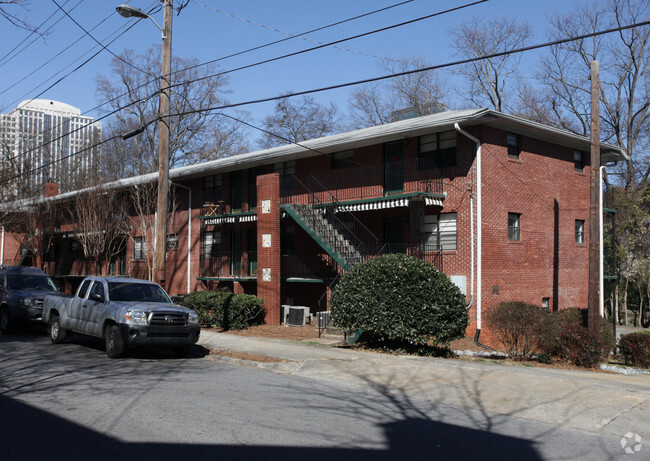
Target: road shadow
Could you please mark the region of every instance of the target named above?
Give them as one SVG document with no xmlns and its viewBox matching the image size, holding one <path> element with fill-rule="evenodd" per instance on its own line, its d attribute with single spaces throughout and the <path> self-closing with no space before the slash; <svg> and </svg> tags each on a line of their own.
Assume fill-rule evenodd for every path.
<svg viewBox="0 0 650 461">
<path fill-rule="evenodd" d="M 184 459 L 201 460 L 341 460 L 393 460 L 414 457 L 441 460 L 473 460 L 481 458 L 507 460 L 542 460 L 530 441 L 418 418 L 412 418 L 393 421 L 382 425 L 387 441 L 387 448 L 383 450 L 356 448 L 304 447 L 298 439 L 294 447 L 248 445 L 137 443 L 121 441 L 89 429 L 11 398 L 0 396 L 0 431 L 4 440 L 0 447 L 0 459 L 8 461 L 32 459 L 65 460 L 160 460 Z"/>
</svg>

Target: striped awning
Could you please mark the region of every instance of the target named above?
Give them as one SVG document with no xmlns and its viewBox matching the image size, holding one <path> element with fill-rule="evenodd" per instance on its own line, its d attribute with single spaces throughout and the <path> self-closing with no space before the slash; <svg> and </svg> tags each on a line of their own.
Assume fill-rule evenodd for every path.
<svg viewBox="0 0 650 461">
<path fill-rule="evenodd" d="M 251 215 L 244 215 L 239 217 L 239 221 L 242 222 L 252 222 L 257 221 L 257 215 L 255 214 Z"/>
<path fill-rule="evenodd" d="M 233 216 L 226 216 L 224 217 L 219 217 L 207 219 L 204 222 L 205 225 L 213 225 L 230 223 L 234 223 L 235 221 L 235 217 Z"/>
<path fill-rule="evenodd" d="M 400 207 L 407 207 L 409 204 L 409 198 L 397 198 L 393 199 L 378 200 L 359 203 L 344 204 L 340 204 L 336 207 L 336 211 L 363 211 L 376 210 Z"/>
<path fill-rule="evenodd" d="M 425 205 L 428 206 L 436 206 L 443 207 L 443 203 L 441 199 L 440 198 L 432 197 L 425 197 Z"/>
</svg>

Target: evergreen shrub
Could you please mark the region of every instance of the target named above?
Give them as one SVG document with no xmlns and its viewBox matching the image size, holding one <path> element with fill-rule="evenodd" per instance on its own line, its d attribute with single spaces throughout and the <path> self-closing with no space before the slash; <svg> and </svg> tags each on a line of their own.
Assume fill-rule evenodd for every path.
<svg viewBox="0 0 650 461">
<path fill-rule="evenodd" d="M 199 316 L 199 323 L 205 328 L 220 327 L 226 330 L 231 329 L 243 329 L 253 325 L 258 325 L 264 323 L 265 310 L 262 299 L 252 295 L 240 294 L 235 294 L 225 291 L 199 291 L 188 294 L 184 297 L 180 304 L 196 311 Z"/>
<path fill-rule="evenodd" d="M 402 254 L 389 254 L 374 258 L 358 265 L 344 275 L 336 286 L 330 301 L 333 323 L 344 331 L 351 332 L 362 329 L 379 342 L 424 345 L 431 341 L 435 345 L 447 346 L 451 340 L 463 337 L 469 321 L 464 298 L 458 287 L 443 273 L 439 271 L 431 264 L 416 258 Z"/>
<path fill-rule="evenodd" d="M 618 345 L 620 353 L 625 359 L 626 363 L 636 366 L 646 368 L 650 368 L 650 335 L 642 333 L 631 333 L 620 336 Z"/>
</svg>

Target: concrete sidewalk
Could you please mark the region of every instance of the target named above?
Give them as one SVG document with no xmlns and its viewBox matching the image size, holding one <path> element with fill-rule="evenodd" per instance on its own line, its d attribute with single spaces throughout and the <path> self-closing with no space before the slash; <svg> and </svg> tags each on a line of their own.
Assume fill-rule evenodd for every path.
<svg viewBox="0 0 650 461">
<path fill-rule="evenodd" d="M 273 363 L 239 362 L 281 373 L 366 388 L 411 399 L 424 399 L 431 402 L 528 419 L 605 435 L 621 436 L 630 432 L 640 434 L 646 441 L 650 440 L 650 375 L 631 376 L 585 371 L 551 369 L 480 361 L 401 356 L 274 339 L 245 337 L 202 330 L 199 345 L 209 349 L 270 356 L 284 361 Z"/>
</svg>

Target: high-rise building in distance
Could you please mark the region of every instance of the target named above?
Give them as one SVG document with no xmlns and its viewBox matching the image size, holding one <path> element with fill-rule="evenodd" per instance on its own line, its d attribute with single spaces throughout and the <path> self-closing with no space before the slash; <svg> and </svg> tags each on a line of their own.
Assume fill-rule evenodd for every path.
<svg viewBox="0 0 650 461">
<path fill-rule="evenodd" d="M 7 177 L 2 181 L 14 191 L 12 195 L 19 197 L 42 195 L 45 183 L 50 182 L 57 183 L 61 192 L 75 190 L 88 184 L 88 177 L 94 174 L 100 152 L 101 124 L 90 117 L 81 115 L 81 110 L 65 103 L 44 99 L 37 99 L 21 102 L 14 110 L 7 114 L 0 114 L 0 160 L 3 172 Z"/>
</svg>

